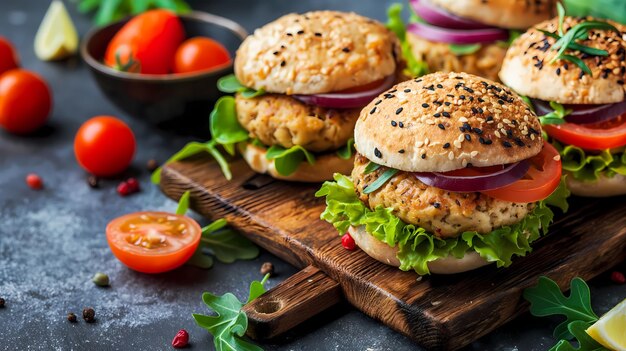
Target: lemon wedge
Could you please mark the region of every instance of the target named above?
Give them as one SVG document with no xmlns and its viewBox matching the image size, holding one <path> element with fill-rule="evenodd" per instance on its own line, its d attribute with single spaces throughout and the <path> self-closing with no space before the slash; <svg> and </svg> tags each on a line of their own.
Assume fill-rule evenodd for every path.
<svg viewBox="0 0 626 351">
<path fill-rule="evenodd" d="M 76 29 L 62 1 L 58 0 L 52 1 L 36 34 L 34 45 L 35 53 L 39 59 L 46 61 L 59 60 L 73 55 L 77 52 L 79 39 Z"/>
<path fill-rule="evenodd" d="M 626 299 L 613 308 L 599 319 L 599 320 L 586 330 L 586 331 L 592 338 L 605 347 L 611 350 L 620 351 L 626 350 Z"/>
</svg>

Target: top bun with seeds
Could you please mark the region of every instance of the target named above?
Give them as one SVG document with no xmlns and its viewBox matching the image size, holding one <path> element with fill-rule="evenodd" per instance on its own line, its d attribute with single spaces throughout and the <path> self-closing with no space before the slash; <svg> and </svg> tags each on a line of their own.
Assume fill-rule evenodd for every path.
<svg viewBox="0 0 626 351">
<path fill-rule="evenodd" d="M 557 0 L 427 0 L 455 15 L 466 18 L 486 24 L 503 28 L 518 29 L 525 29 L 537 23 L 552 18 Z"/>
<path fill-rule="evenodd" d="M 543 146 L 540 122 L 521 98 L 502 85 L 489 80 L 465 73 L 434 73 L 398 84 L 374 100 L 362 111 L 355 128 L 355 145 L 358 152 L 377 164 L 409 172 L 445 172 L 470 166 L 483 167 L 513 163 L 538 155 Z"/>
<path fill-rule="evenodd" d="M 235 73 L 239 81 L 244 85 L 258 90 L 262 88 L 271 93 L 294 94 L 316 94 L 336 92 L 373 83 L 396 73 L 401 56 L 399 39 L 382 24 L 373 20 L 356 14 L 331 11 L 316 11 L 303 14 L 288 14 L 258 29 L 244 41 L 238 50 L 235 61 Z"/>
<path fill-rule="evenodd" d="M 589 39 L 576 41 L 578 44 L 608 51 L 608 57 L 586 55 L 577 51 L 567 50 L 567 55 L 575 55 L 587 65 L 593 73 L 591 77 L 573 62 L 566 60 L 558 60 L 552 64 L 550 62 L 557 53 L 551 49 L 556 40 L 547 36 L 537 29 L 557 33 L 558 17 L 539 24 L 524 34 L 513 43 L 507 53 L 499 76 L 504 83 L 520 94 L 546 101 L 554 101 L 564 104 L 604 104 L 621 102 L 625 99 L 626 79 L 626 42 L 623 36 L 612 31 L 602 30 L 592 30 Z M 586 19 L 566 17 L 563 24 L 565 32 Z M 626 26 L 611 21 L 607 21 L 622 32 L 626 32 Z"/>
</svg>

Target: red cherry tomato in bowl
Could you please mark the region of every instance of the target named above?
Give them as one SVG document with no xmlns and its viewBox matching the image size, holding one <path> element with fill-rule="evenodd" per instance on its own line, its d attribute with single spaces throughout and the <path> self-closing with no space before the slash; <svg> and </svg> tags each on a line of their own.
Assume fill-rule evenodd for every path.
<svg viewBox="0 0 626 351">
<path fill-rule="evenodd" d="M 116 175 L 124 171 L 130 164 L 133 158 L 135 152 L 136 144 L 134 135 L 132 131 L 123 121 L 111 116 L 97 116 L 84 123 L 77 132 L 74 142 L 74 149 L 76 158 L 80 165 L 87 171 L 94 175 L 102 177 L 107 177 Z"/>
<path fill-rule="evenodd" d="M 161 9 L 148 11 L 133 18 L 118 31 L 110 42 L 105 53 L 104 61 L 107 66 L 123 71 L 146 74 L 167 74 L 171 72 L 176 50 L 185 38 L 185 32 L 182 23 L 175 13 Z"/>
<path fill-rule="evenodd" d="M 4 127 L 8 132 L 19 134 L 27 134 L 36 130 L 45 124 L 48 118 L 52 105 L 52 99 L 50 90 L 44 80 L 36 74 L 22 69 L 15 69 L 4 73 L 0 77 L 0 126 Z"/>
<path fill-rule="evenodd" d="M 134 270 L 145 273 L 160 273 L 172 270 L 182 265 L 191 258 L 199 244 L 201 236 L 201 229 L 198 223 L 189 217 L 162 212 L 138 212 L 125 215 L 115 219 L 109 223 L 106 229 L 107 241 L 114 255 L 124 264 Z"/>
<path fill-rule="evenodd" d="M 197 37 L 185 40 L 176 51 L 174 63 L 174 73 L 189 73 L 209 70 L 214 68 L 226 66 L 231 62 L 231 58 L 229 52 L 223 45 L 216 41 L 205 37 Z"/>
<path fill-rule="evenodd" d="M 13 46 L 6 38 L 0 37 L 0 75 L 5 72 L 19 67 L 19 61 L 15 50 Z"/>
</svg>

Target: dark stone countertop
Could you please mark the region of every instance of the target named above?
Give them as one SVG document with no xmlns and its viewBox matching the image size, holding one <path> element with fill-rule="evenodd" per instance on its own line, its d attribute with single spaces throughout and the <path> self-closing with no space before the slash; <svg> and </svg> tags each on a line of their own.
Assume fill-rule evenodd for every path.
<svg viewBox="0 0 626 351">
<path fill-rule="evenodd" d="M 158 275 L 139 274 L 124 267 L 112 255 L 105 240 L 104 229 L 109 220 L 126 213 L 146 209 L 173 211 L 176 205 L 150 183 L 144 165 L 150 159 L 164 160 L 190 139 L 162 131 L 129 117 L 109 103 L 99 91 L 83 63 L 76 59 L 58 63 L 45 63 L 35 59 L 32 40 L 49 2 L 32 0 L 8 1 L 0 1 L 0 34 L 10 39 L 18 47 L 24 68 L 38 72 L 47 79 L 54 93 L 54 110 L 48 126 L 34 137 L 16 137 L 0 131 L 0 297 L 6 298 L 6 307 L 0 310 L 0 350 L 168 350 L 173 336 L 183 327 L 191 333 L 192 350 L 213 350 L 211 338 L 207 332 L 195 325 L 190 313 L 208 311 L 200 299 L 203 291 L 220 294 L 230 291 L 243 299 L 250 281 L 260 279 L 259 266 L 267 260 L 275 264 L 278 275 L 270 280 L 268 286 L 274 286 L 297 270 L 264 251 L 256 260 L 224 264 L 217 262 L 213 268 L 207 271 L 187 266 L 170 273 Z M 85 175 L 74 160 L 72 144 L 74 134 L 82 122 L 94 115 L 113 114 L 127 120 L 138 138 L 138 151 L 130 173 L 139 177 L 144 191 L 134 196 L 122 198 L 115 193 L 116 180 L 106 181 L 99 190 L 90 189 Z M 413 350 L 420 348 L 406 338 L 349 306 L 345 305 L 327 312 L 275 341 L 261 345 L 267 350 Z M 352 10 L 382 20 L 390 1 L 369 0 L 313 1 L 269 0 L 230 0 L 226 1 L 193 1 L 194 8 L 229 17 L 243 24 L 249 31 L 287 12 L 320 9 Z M 536 318 L 526 315 L 469 346 L 467 350 L 545 350 L 554 343 L 550 333 L 558 321 Z M 624 287 L 611 284 L 605 276 L 591 282 L 593 301 L 597 311 L 604 312 L 625 297 Z M 94 306 L 98 322 L 69 324 L 65 315 L 71 311 L 78 314 L 86 306 Z M 87 17 L 76 12 L 74 2 L 66 3 L 80 34 L 84 35 L 91 25 Z M 24 184 L 24 176 L 34 171 L 43 177 L 47 188 L 39 192 L 32 191 Z M 111 278 L 111 288 L 98 288 L 89 280 L 96 271 L 106 272 Z"/>
</svg>

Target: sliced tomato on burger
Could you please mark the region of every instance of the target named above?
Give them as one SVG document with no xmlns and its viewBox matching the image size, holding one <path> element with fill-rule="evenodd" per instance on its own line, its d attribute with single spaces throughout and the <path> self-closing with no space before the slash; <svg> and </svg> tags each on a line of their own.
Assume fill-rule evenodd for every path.
<svg viewBox="0 0 626 351">
<path fill-rule="evenodd" d="M 579 124 L 567 123 L 559 125 L 548 125 L 544 126 L 545 131 L 553 138 L 563 143 L 581 148 L 587 150 L 603 150 L 621 147 L 626 145 L 626 115 L 622 115 L 617 118 L 608 121 L 592 124 Z"/>
<path fill-rule="evenodd" d="M 125 215 L 115 219 L 109 223 L 106 229 L 107 240 L 113 253 L 123 264 L 136 271 L 147 273 L 159 273 L 172 270 L 182 265 L 191 258 L 199 244 L 201 236 L 201 229 L 198 223 L 189 217 L 162 212 L 139 212 Z"/>
<path fill-rule="evenodd" d="M 519 203 L 530 203 L 540 201 L 545 199 L 551 195 L 559 185 L 561 178 L 562 172 L 560 156 L 558 152 L 553 146 L 545 142 L 542 151 L 537 155 L 529 159 L 530 167 L 527 173 L 519 180 L 509 185 L 494 190 L 482 191 L 482 193 L 497 199 Z"/>
</svg>

